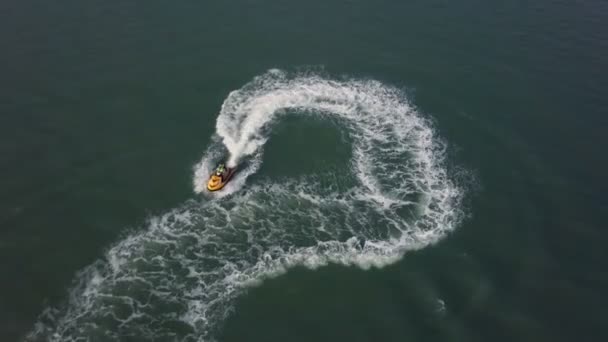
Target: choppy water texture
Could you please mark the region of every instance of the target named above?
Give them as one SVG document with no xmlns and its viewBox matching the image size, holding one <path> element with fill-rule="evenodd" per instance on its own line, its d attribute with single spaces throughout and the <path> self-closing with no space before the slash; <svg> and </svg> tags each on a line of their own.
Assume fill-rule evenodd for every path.
<svg viewBox="0 0 608 342">
<path fill-rule="evenodd" d="M 460 206 L 464 189 L 454 182 L 444 164 L 445 144 L 437 137 L 429 120 L 420 115 L 400 90 L 373 80 L 334 80 L 311 73 L 293 74 L 279 70 L 271 70 L 228 95 L 217 118 L 216 132 L 194 173 L 193 186 L 202 199 L 193 199 L 161 216 L 151 219 L 147 227 L 130 235 L 109 248 L 103 258 L 81 272 L 66 304 L 59 308 L 47 308 L 29 339 L 46 338 L 57 341 L 75 341 L 82 337 L 96 339 L 141 338 L 213 341 L 233 307 L 235 298 L 249 287 L 299 264 L 312 269 L 331 263 L 359 266 L 364 269 L 384 266 L 398 260 L 409 250 L 422 248 L 439 240 L 456 227 L 463 214 Z M 353 152 L 349 168 L 337 174 L 315 175 L 307 175 L 292 179 L 250 178 L 262 165 L 264 147 L 275 124 L 290 116 L 298 116 L 327 122 L 347 134 Z M 223 191 L 211 194 L 204 187 L 213 167 L 225 154 L 229 156 L 229 165 L 239 165 L 239 172 Z"/>
</svg>

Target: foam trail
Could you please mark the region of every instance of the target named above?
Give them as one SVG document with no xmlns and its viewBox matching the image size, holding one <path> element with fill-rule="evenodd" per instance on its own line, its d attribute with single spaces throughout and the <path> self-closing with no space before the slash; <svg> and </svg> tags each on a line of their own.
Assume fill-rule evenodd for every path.
<svg viewBox="0 0 608 342">
<path fill-rule="evenodd" d="M 331 263 L 359 266 L 364 269 L 383 266 L 399 260 L 406 251 L 424 247 L 437 241 L 459 224 L 463 190 L 452 181 L 444 165 L 445 146 L 435 135 L 431 125 L 410 105 L 403 92 L 374 81 L 334 80 L 311 74 L 292 74 L 272 69 L 227 96 L 217 120 L 216 133 L 201 160 L 194 168 L 193 191 L 205 194 L 200 202 L 192 200 L 162 216 L 150 220 L 147 229 L 132 234 L 108 249 L 104 258 L 80 272 L 64 306 L 45 310 L 28 340 L 73 341 L 85 338 L 113 340 L 132 337 L 167 340 L 214 341 L 223 321 L 233 308 L 234 299 L 248 286 L 257 284 L 267 277 L 281 274 L 296 264 L 314 268 Z M 348 134 L 352 140 L 351 182 L 341 186 L 322 186 L 316 174 L 279 182 L 258 177 L 253 183 L 249 177 L 261 167 L 263 147 L 275 122 L 285 115 L 299 115 L 327 118 Z M 229 165 L 239 165 L 240 172 L 224 191 L 210 195 L 203 190 L 212 166 L 226 154 L 230 154 Z M 345 179 L 345 175 L 325 174 L 322 179 Z"/>
</svg>

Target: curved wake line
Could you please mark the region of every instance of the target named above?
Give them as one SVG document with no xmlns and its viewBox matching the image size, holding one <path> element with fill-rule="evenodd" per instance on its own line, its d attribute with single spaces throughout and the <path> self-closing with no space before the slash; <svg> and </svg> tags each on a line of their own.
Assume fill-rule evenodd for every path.
<svg viewBox="0 0 608 342">
<path fill-rule="evenodd" d="M 113 339 L 132 336 L 201 341 L 214 341 L 222 322 L 233 308 L 234 299 L 247 287 L 299 264 L 313 269 L 332 262 L 364 268 L 384 266 L 399 260 L 406 251 L 421 248 L 436 242 L 457 226 L 462 217 L 461 202 L 464 192 L 449 176 L 444 164 L 445 146 L 435 135 L 430 123 L 417 113 L 401 91 L 374 81 L 334 80 L 311 74 L 291 74 L 278 70 L 271 70 L 228 95 L 217 119 L 216 134 L 201 161 L 194 169 L 194 191 L 209 197 L 201 202 L 191 201 L 150 222 L 147 230 L 130 235 L 108 250 L 103 261 L 96 262 L 80 273 L 64 307 L 46 310 L 29 338 L 67 341 L 90 337 Z M 248 177 L 257 172 L 263 160 L 263 149 L 274 123 L 286 115 L 298 115 L 329 118 L 350 136 L 352 143 L 351 172 L 354 180 L 343 189 L 324 187 L 313 174 L 279 183 L 262 179 L 248 185 Z M 223 191 L 209 195 L 205 191 L 207 178 L 212 168 L 223 156 L 223 150 L 227 150 L 230 166 L 239 165 L 239 172 Z M 345 175 L 325 175 L 337 178 Z"/>
</svg>

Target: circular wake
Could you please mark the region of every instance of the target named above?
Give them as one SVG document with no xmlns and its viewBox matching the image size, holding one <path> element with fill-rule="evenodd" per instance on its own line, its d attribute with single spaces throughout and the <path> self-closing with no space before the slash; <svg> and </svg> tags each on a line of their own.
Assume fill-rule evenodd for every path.
<svg viewBox="0 0 608 342">
<path fill-rule="evenodd" d="M 444 162 L 444 146 L 435 135 L 430 123 L 416 112 L 402 92 L 375 81 L 333 80 L 314 75 L 293 75 L 277 70 L 271 70 L 228 96 L 217 119 L 216 134 L 201 161 L 195 168 L 194 190 L 205 194 L 202 202 L 192 200 L 162 216 L 151 220 L 146 230 L 132 234 L 108 250 L 104 258 L 81 272 L 64 307 L 45 310 L 29 339 L 68 341 L 81 338 L 102 339 L 141 338 L 195 341 L 212 341 L 232 308 L 234 300 L 248 286 L 298 265 L 314 268 L 334 262 L 362 267 L 382 266 L 399 260 L 406 251 L 423 247 L 437 241 L 456 226 L 460 220 L 462 191 L 448 175 Z M 257 171 L 262 162 L 263 147 L 275 122 L 288 115 L 298 115 L 324 119 L 348 134 L 352 143 L 351 168 L 343 174 L 310 175 L 277 183 L 262 177 L 248 183 L 248 177 Z M 209 195 L 205 189 L 208 176 L 216 162 L 224 157 L 229 154 L 229 166 L 239 165 L 239 171 L 222 191 Z"/>
</svg>

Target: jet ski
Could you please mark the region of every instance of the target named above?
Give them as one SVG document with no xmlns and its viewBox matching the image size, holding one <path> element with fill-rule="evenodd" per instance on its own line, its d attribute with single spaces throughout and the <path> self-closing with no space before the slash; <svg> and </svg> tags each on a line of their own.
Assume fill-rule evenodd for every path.
<svg viewBox="0 0 608 342">
<path fill-rule="evenodd" d="M 208 191 L 216 191 L 221 189 L 227 184 L 234 174 L 237 168 L 233 168 L 225 167 L 221 163 L 214 171 L 211 175 L 207 185 Z"/>
</svg>

